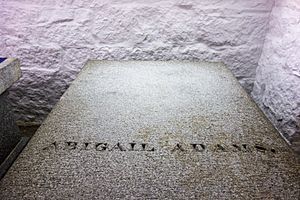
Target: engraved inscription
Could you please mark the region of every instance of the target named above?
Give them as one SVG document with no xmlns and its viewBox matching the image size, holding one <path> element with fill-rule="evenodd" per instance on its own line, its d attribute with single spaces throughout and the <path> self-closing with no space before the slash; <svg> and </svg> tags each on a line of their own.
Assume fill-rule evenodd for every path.
<svg viewBox="0 0 300 200">
<path fill-rule="evenodd" d="M 108 152 L 112 152 L 116 151 L 123 152 L 154 152 L 158 150 L 168 150 L 173 153 L 176 152 L 192 152 L 196 153 L 209 152 L 213 152 L 220 153 L 224 152 L 249 153 L 254 152 L 277 154 L 279 151 L 274 148 L 267 145 L 259 144 L 215 144 L 193 143 L 188 144 L 184 143 L 174 143 L 171 148 L 167 149 L 162 147 L 160 148 L 155 144 L 132 142 L 125 143 L 119 142 L 114 143 L 102 142 L 88 142 L 66 141 L 55 141 L 46 145 L 41 149 L 44 151 L 57 151 L 61 150 L 68 151 L 87 151 Z"/>
</svg>

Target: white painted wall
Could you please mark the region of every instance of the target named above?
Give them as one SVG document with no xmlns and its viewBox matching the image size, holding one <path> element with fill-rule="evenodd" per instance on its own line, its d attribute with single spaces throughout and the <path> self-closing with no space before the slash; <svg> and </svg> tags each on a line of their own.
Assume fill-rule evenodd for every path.
<svg viewBox="0 0 300 200">
<path fill-rule="evenodd" d="M 87 59 L 100 59 L 123 60 L 133 59 L 140 60 L 170 60 L 168 59 L 222 61 L 229 66 L 245 88 L 250 92 L 254 81 L 257 64 L 261 53 L 273 0 L 116 0 L 100 0 L 96 1 L 88 0 L 1 0 L 0 12 L 0 55 L 20 58 L 22 64 L 23 78 L 11 89 L 10 98 L 21 121 L 41 122 L 76 75 Z"/>
<path fill-rule="evenodd" d="M 276 0 L 275 6 L 271 14 L 268 34 L 267 34 L 263 50 L 262 55 L 259 61 L 254 89 L 252 95 L 271 120 L 277 127 L 283 135 L 283 136 L 289 140 L 294 148 L 300 153 L 300 0 Z"/>
</svg>

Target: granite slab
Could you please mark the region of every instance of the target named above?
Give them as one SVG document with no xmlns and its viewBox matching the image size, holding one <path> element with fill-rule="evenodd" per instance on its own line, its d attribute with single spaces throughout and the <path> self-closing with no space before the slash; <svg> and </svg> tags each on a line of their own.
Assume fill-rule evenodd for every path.
<svg viewBox="0 0 300 200">
<path fill-rule="evenodd" d="M 20 67 L 19 60 L 15 58 L 4 58 L 6 59 L 2 59 L 0 63 L 0 95 L 16 81 L 21 77 L 21 71 Z"/>
<path fill-rule="evenodd" d="M 65 93 L 0 183 L 0 199 L 298 199 L 300 195 L 299 159 L 239 84 L 227 68 L 222 63 L 206 63 L 167 61 L 127 61 L 123 62 L 109 61 L 89 61 L 76 79 Z"/>
</svg>

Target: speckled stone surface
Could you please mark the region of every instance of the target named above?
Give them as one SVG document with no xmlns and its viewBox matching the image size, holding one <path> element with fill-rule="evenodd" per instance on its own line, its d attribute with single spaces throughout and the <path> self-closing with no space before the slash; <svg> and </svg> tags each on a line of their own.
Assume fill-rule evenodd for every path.
<svg viewBox="0 0 300 200">
<path fill-rule="evenodd" d="M 299 160 L 230 73 L 222 64 L 181 62 L 112 62 L 90 61 L 66 92 L 9 171 L 0 184 L 0 199 L 298 199 L 300 191 Z"/>
</svg>

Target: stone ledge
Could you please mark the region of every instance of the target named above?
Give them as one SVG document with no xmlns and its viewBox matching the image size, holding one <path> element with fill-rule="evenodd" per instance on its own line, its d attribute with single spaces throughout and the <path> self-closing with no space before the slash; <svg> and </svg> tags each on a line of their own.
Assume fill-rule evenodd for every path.
<svg viewBox="0 0 300 200">
<path fill-rule="evenodd" d="M 0 63 L 0 95 L 16 81 L 21 77 L 21 72 L 19 60 L 15 58 L 7 58 L 7 59 Z"/>
</svg>

